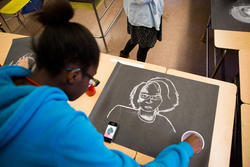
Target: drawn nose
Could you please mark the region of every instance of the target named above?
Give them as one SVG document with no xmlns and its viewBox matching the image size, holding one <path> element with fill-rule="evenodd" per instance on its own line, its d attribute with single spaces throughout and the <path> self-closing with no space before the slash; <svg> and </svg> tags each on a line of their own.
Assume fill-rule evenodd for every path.
<svg viewBox="0 0 250 167">
<path fill-rule="evenodd" d="M 149 98 L 144 102 L 147 104 L 151 104 L 152 102 L 151 98 Z"/>
</svg>

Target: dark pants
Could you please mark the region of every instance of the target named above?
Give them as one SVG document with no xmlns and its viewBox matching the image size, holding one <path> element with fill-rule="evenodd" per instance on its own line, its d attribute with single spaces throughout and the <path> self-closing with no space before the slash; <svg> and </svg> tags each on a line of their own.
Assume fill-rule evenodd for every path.
<svg viewBox="0 0 250 167">
<path fill-rule="evenodd" d="M 137 52 L 137 60 L 140 61 L 145 62 L 147 55 L 147 53 L 150 48 L 143 48 L 139 46 L 139 48 Z M 129 55 L 129 54 L 137 44 L 132 43 L 131 38 L 127 43 L 125 47 L 121 52 L 123 55 Z"/>
</svg>

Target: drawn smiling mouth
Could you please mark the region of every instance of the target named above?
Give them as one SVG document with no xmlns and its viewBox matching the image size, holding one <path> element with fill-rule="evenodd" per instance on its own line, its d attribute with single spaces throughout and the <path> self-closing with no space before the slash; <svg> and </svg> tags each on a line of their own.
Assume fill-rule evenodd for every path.
<svg viewBox="0 0 250 167">
<path fill-rule="evenodd" d="M 152 109 L 152 107 L 150 106 L 145 106 L 146 109 Z"/>
</svg>

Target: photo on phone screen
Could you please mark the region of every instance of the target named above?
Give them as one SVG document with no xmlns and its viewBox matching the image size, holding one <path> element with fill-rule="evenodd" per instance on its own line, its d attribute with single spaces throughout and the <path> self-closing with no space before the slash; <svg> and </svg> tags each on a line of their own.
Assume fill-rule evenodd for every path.
<svg viewBox="0 0 250 167">
<path fill-rule="evenodd" d="M 109 122 L 109 123 L 104 133 L 104 140 L 108 142 L 111 142 L 112 141 L 114 137 L 118 127 L 117 124 L 118 123 L 113 122 Z"/>
</svg>

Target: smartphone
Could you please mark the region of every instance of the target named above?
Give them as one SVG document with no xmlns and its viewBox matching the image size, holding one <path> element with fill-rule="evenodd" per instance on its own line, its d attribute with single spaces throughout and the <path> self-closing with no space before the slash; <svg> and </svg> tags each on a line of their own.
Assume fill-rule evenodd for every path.
<svg viewBox="0 0 250 167">
<path fill-rule="evenodd" d="M 107 142 L 111 143 L 114 138 L 115 135 L 118 128 L 118 124 L 114 122 L 109 122 L 106 129 L 104 133 L 104 140 Z"/>
</svg>

